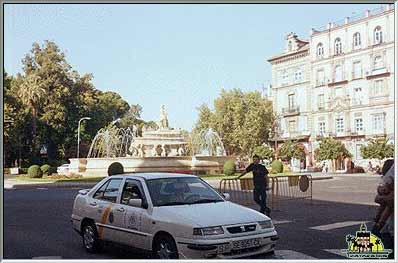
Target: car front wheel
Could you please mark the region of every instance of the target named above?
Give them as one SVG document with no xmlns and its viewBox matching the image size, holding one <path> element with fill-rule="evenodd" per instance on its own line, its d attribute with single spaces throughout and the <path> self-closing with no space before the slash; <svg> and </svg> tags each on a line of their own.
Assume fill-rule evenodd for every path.
<svg viewBox="0 0 398 263">
<path fill-rule="evenodd" d="M 82 236 L 83 244 L 86 250 L 90 253 L 96 253 L 101 251 L 103 246 L 102 242 L 99 238 L 95 225 L 91 223 L 86 223 L 88 224 L 85 224 L 82 230 Z"/>
<path fill-rule="evenodd" d="M 178 253 L 177 248 L 175 242 L 172 237 L 166 235 L 162 235 L 155 241 L 153 249 L 154 258 L 159 259 L 178 259 Z"/>
</svg>

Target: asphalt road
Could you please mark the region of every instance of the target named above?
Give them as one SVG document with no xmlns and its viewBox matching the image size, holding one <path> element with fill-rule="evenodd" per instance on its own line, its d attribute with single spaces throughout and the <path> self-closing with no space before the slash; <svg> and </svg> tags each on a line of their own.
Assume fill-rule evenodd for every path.
<svg viewBox="0 0 398 263">
<path fill-rule="evenodd" d="M 305 200 L 287 201 L 272 212 L 271 216 L 274 221 L 280 237 L 277 246 L 276 256 L 268 257 L 278 259 L 340 259 L 345 258 L 339 254 L 340 249 L 346 249 L 345 235 L 350 234 L 355 234 L 361 222 L 371 221 L 375 214 L 376 206 L 368 204 L 374 197 L 374 190 L 378 182 L 377 178 L 351 178 L 347 177 L 324 181 L 314 182 L 314 199 L 318 198 L 323 200 L 303 201 Z M 4 190 L 4 259 L 31 259 L 37 257 L 59 257 L 63 259 L 142 259 L 147 257 L 141 253 L 130 249 L 109 246 L 100 254 L 95 255 L 86 253 L 81 243 L 81 238 L 71 229 L 70 218 L 74 197 L 79 189 L 42 189 Z M 349 187 L 350 191 L 346 192 L 343 187 Z M 372 223 L 367 223 L 369 228 Z"/>
</svg>

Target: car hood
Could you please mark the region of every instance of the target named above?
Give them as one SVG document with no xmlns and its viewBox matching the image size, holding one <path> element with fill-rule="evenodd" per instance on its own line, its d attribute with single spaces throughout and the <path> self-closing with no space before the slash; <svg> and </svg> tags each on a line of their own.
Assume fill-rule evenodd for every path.
<svg viewBox="0 0 398 263">
<path fill-rule="evenodd" d="M 209 203 L 188 205 L 168 206 L 156 207 L 159 216 L 163 217 L 164 216 L 172 220 L 176 220 L 180 222 L 183 220 L 187 223 L 193 224 L 200 227 L 237 224 L 253 222 L 270 219 L 268 217 L 252 209 L 227 201 L 223 202 Z"/>
</svg>

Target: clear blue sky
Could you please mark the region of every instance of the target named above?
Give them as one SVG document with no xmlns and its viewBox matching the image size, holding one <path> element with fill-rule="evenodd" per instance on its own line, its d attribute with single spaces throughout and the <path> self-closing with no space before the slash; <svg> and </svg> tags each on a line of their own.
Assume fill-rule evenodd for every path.
<svg viewBox="0 0 398 263">
<path fill-rule="evenodd" d="M 311 28 L 316 28 L 366 10 L 376 8 L 381 5 L 339 4 L 330 5 L 322 4 L 202 5 L 147 5 L 125 4 L 121 5 L 79 4 L 56 5 L 52 4 L 5 4 L 5 70 L 12 75 L 22 71 L 21 59 L 28 53 L 35 41 L 41 43 L 45 40 L 54 40 L 65 53 L 68 61 L 80 74 L 93 73 L 95 87 L 103 91 L 117 91 L 129 104 L 138 103 L 143 106 L 143 118 L 147 120 L 159 120 L 160 104 L 165 104 L 168 111 L 170 125 L 190 130 L 197 119 L 197 107 L 204 103 L 212 106 L 222 87 L 226 89 L 239 88 L 245 91 L 258 90 L 271 80 L 271 69 L 266 59 L 281 52 L 284 47 L 284 37 L 290 31 L 296 32 L 300 38 L 307 39 Z"/>
</svg>

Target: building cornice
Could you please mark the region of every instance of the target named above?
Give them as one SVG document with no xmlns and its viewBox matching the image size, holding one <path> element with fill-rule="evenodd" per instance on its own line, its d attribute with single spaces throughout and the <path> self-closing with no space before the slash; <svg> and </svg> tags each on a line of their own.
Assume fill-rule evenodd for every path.
<svg viewBox="0 0 398 263">
<path fill-rule="evenodd" d="M 318 35 L 329 33 L 333 31 L 337 30 L 357 24 L 376 18 L 382 16 L 386 15 L 390 13 L 394 13 L 394 8 L 385 11 L 377 14 L 376 14 L 368 16 L 370 17 L 365 17 L 348 23 L 340 25 L 337 25 L 331 28 L 323 30 L 318 30 L 314 29 L 314 31 L 310 36 L 311 39 L 314 36 L 320 36 Z"/>
<path fill-rule="evenodd" d="M 370 109 L 374 109 L 374 107 L 383 106 L 387 106 L 394 105 L 394 101 L 388 101 L 386 102 L 374 103 L 370 104 L 354 105 L 351 106 L 344 109 L 343 111 L 351 110 L 355 110 L 362 109 L 364 110 L 368 108 Z M 314 117 L 318 116 L 315 114 L 323 114 L 335 112 L 335 110 L 333 109 L 326 109 L 322 110 L 312 110 L 311 113 Z"/>
<path fill-rule="evenodd" d="M 287 85 L 281 85 L 273 87 L 271 88 L 275 89 L 290 88 L 292 88 L 294 86 L 300 86 L 304 84 L 310 83 L 310 82 L 308 79 L 307 81 L 299 82 L 300 83 L 295 83 Z"/>
<path fill-rule="evenodd" d="M 305 48 L 307 49 L 300 50 L 296 52 L 292 53 L 284 54 L 272 57 L 266 61 L 272 64 L 279 64 L 285 62 L 290 61 L 304 57 L 309 55 L 309 48 Z"/>
</svg>

